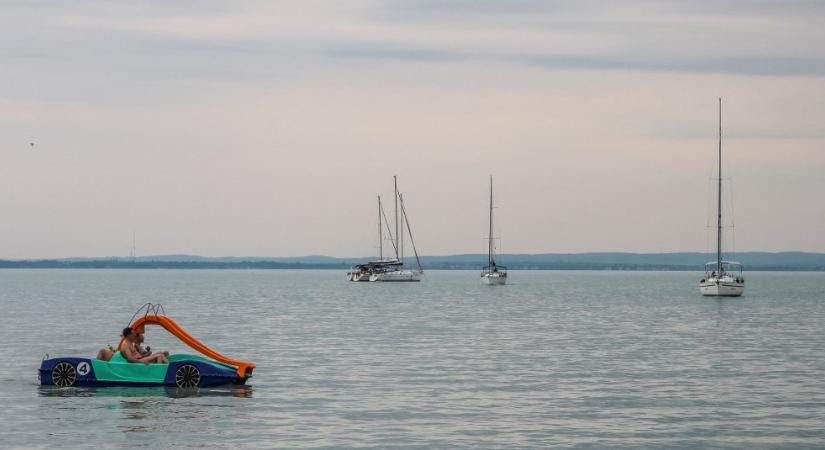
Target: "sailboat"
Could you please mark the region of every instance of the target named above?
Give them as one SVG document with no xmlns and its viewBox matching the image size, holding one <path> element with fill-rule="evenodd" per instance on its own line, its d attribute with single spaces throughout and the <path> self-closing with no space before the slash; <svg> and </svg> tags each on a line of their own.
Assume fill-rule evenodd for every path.
<svg viewBox="0 0 825 450">
<path fill-rule="evenodd" d="M 719 134 L 718 157 L 717 202 L 716 253 L 716 260 L 705 263 L 705 275 L 701 280 L 699 285 L 700 291 L 704 296 L 742 296 L 745 287 L 742 272 L 742 263 L 724 260 L 722 254 L 722 150 L 721 101 L 720 97 L 719 102 Z"/>
<path fill-rule="evenodd" d="M 374 282 L 416 282 L 420 281 L 423 274 L 419 257 L 414 242 L 407 214 L 404 205 L 403 196 L 399 193 L 397 185 L 397 176 L 394 176 L 395 206 L 395 238 L 393 246 L 396 253 L 396 257 L 392 264 L 387 264 L 374 270 L 369 279 Z M 417 270 L 408 270 L 404 269 L 403 254 L 403 246 L 404 226 L 406 226 L 409 237 L 415 255 L 417 266 Z"/>
<path fill-rule="evenodd" d="M 488 264 L 482 270 L 481 279 L 484 284 L 491 285 L 505 285 L 507 278 L 507 270 L 505 266 L 497 265 L 494 258 L 494 252 L 495 248 L 494 244 L 493 225 L 493 181 L 491 175 L 490 180 L 490 198 L 489 221 L 488 250 Z"/>
<path fill-rule="evenodd" d="M 383 244 L 384 240 L 383 231 L 383 226 L 387 223 L 381 200 L 381 195 L 377 196 L 378 206 L 378 244 L 379 254 L 377 260 L 367 262 L 363 264 L 359 264 L 351 268 L 347 275 L 348 281 L 364 282 L 368 282 L 374 273 L 390 271 L 394 270 L 402 263 L 396 258 L 391 258 L 385 259 L 383 253 Z M 396 243 L 392 240 L 392 235 L 387 225 L 390 240 L 395 248 Z"/>
</svg>

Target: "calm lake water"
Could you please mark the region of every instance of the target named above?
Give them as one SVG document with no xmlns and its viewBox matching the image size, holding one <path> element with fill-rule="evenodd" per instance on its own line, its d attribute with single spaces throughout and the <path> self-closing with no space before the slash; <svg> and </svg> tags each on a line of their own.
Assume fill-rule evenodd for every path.
<svg viewBox="0 0 825 450">
<path fill-rule="evenodd" d="M 5 317 L 0 327 L 0 447 L 138 447 L 423 448 L 789 448 L 825 448 L 825 273 L 749 273 L 746 295 L 741 298 L 701 298 L 696 286 L 701 273 L 513 271 L 508 286 L 482 286 L 476 271 L 430 271 L 422 283 L 346 283 L 343 271 L 125 270 L 0 270 L 0 306 Z M 185 396 L 172 390 L 139 388 L 45 389 L 37 385 L 36 370 L 43 355 L 93 355 L 100 346 L 114 343 L 136 308 L 147 302 L 158 302 L 190 333 L 224 354 L 258 363 L 249 387 L 216 389 Z M 155 350 L 192 353 L 160 328 L 149 328 L 145 340 Z"/>
</svg>

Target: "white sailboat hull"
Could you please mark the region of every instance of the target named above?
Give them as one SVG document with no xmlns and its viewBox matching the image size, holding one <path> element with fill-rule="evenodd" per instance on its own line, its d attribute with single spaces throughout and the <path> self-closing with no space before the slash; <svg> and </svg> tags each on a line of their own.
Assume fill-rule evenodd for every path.
<svg viewBox="0 0 825 450">
<path fill-rule="evenodd" d="M 417 282 L 421 280 L 422 272 L 416 271 L 411 271 L 401 270 L 399 271 L 392 271 L 372 274 L 370 277 L 370 281 L 375 282 Z"/>
<path fill-rule="evenodd" d="M 482 283 L 488 285 L 502 285 L 506 284 L 507 276 L 499 273 L 484 273 L 481 277 Z"/>
<path fill-rule="evenodd" d="M 352 273 L 348 274 L 348 281 L 359 282 L 366 282 L 370 281 L 370 273 Z"/>
<path fill-rule="evenodd" d="M 715 279 L 710 279 L 699 284 L 700 291 L 703 296 L 729 296 L 734 297 L 741 296 L 744 291 L 744 283 L 738 283 L 732 280 L 722 279 L 721 280 Z"/>
</svg>

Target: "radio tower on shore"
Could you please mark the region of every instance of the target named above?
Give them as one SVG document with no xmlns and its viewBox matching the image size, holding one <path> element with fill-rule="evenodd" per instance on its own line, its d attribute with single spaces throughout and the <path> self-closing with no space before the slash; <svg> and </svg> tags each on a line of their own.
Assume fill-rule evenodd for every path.
<svg viewBox="0 0 825 450">
<path fill-rule="evenodd" d="M 132 244 L 130 248 L 130 258 L 132 262 L 136 262 L 136 233 L 133 229 Z"/>
</svg>

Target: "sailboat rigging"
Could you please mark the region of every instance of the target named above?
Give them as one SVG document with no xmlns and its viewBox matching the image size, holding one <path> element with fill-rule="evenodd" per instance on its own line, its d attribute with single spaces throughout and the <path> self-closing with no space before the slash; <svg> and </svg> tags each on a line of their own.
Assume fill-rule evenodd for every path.
<svg viewBox="0 0 825 450">
<path fill-rule="evenodd" d="M 410 229 L 409 221 L 404 204 L 402 194 L 398 192 L 397 183 L 397 177 L 394 177 L 394 200 L 396 207 L 394 213 L 394 224 L 395 234 L 391 228 L 382 204 L 381 196 L 378 196 L 378 208 L 379 252 L 378 259 L 352 267 L 347 274 L 347 279 L 351 281 L 420 281 L 423 272 L 420 261 Z M 403 269 L 403 237 L 405 224 L 409 234 L 410 244 L 412 245 L 418 268 L 414 271 Z M 394 257 L 384 258 L 383 236 L 385 228 L 394 253 Z"/>
<path fill-rule="evenodd" d="M 415 282 L 420 281 L 423 271 L 414 241 L 412 235 L 408 217 L 404 204 L 403 195 L 398 191 L 397 180 L 397 176 L 394 176 L 395 206 L 396 204 L 395 217 L 395 228 L 396 232 L 394 246 L 396 253 L 396 259 L 390 264 L 386 264 L 382 266 L 374 268 L 370 277 L 370 281 L 391 282 L 397 282 L 402 281 Z M 412 248 L 416 258 L 417 266 L 417 270 L 408 270 L 404 269 L 403 242 L 404 228 L 406 226 Z"/>
<path fill-rule="evenodd" d="M 700 291 L 704 296 L 741 296 L 744 291 L 744 278 L 742 274 L 742 263 L 724 260 L 722 252 L 722 229 L 723 225 L 722 216 L 722 135 L 721 112 L 721 98 L 719 98 L 719 126 L 718 159 L 717 198 L 717 209 L 716 214 L 717 218 L 716 235 L 716 260 L 705 263 L 705 275 L 699 283 Z"/>
<path fill-rule="evenodd" d="M 505 285 L 507 278 L 507 270 L 505 266 L 496 265 L 494 254 L 495 247 L 494 243 L 493 224 L 493 179 L 490 175 L 490 193 L 489 216 L 488 252 L 488 264 L 482 269 L 481 278 L 482 282 L 489 285 Z"/>
</svg>

